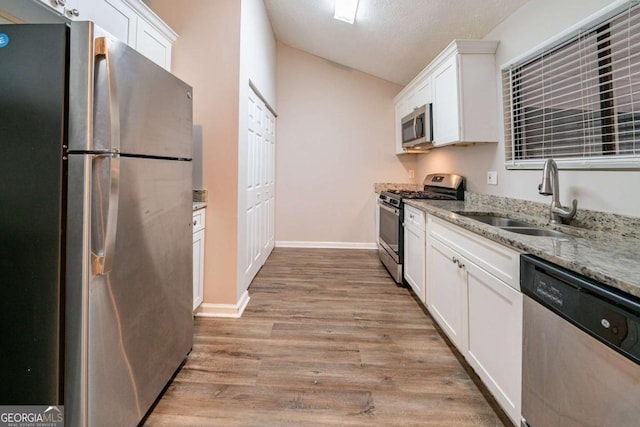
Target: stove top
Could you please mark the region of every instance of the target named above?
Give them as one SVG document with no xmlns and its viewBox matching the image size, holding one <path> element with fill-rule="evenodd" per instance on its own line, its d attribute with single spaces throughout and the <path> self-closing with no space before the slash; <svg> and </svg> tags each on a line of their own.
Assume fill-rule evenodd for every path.
<svg viewBox="0 0 640 427">
<path fill-rule="evenodd" d="M 424 181 L 424 190 L 389 190 L 381 193 L 379 198 L 398 207 L 402 199 L 419 199 L 442 200 L 464 200 L 464 178 L 458 175 L 448 174 L 429 174 Z"/>
<path fill-rule="evenodd" d="M 422 199 L 445 200 L 456 200 L 455 196 L 431 191 L 407 190 L 391 190 L 384 192 L 394 195 L 398 196 L 402 199 Z"/>
</svg>

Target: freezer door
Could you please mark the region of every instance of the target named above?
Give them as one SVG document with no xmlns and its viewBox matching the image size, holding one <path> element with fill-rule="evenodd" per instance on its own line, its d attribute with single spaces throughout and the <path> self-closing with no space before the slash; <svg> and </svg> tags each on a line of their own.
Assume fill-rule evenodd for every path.
<svg viewBox="0 0 640 427">
<path fill-rule="evenodd" d="M 140 421 L 192 347 L 192 227 L 191 162 L 129 157 L 95 156 L 92 167 L 92 273 L 89 286 L 88 377 L 88 421 L 91 426 L 135 425 Z M 119 193 L 115 228 L 108 223 L 115 218 L 111 213 L 114 172 L 119 182 L 116 189 Z M 96 262 L 101 257 L 113 259 L 106 263 Z M 109 244 L 111 231 L 115 232 L 115 241 Z M 115 251 L 110 255 L 110 245 Z"/>
<path fill-rule="evenodd" d="M 119 148 L 120 152 L 125 154 L 192 159 L 192 110 L 191 87 L 122 42 L 98 37 L 94 43 L 95 53 L 95 83 L 93 95 L 93 139 L 91 147 L 72 147 L 73 150 L 84 150 L 109 151 Z M 112 146 L 117 138 L 119 147 Z M 106 47 L 101 46 L 106 40 Z M 79 144 L 83 140 L 78 138 Z"/>
</svg>

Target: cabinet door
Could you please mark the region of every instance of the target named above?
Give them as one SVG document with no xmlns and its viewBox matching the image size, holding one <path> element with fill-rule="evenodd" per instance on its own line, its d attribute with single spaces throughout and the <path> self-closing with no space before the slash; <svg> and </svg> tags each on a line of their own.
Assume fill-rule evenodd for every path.
<svg viewBox="0 0 640 427">
<path fill-rule="evenodd" d="M 96 25 L 105 30 L 117 39 L 126 43 L 131 47 L 136 48 L 136 39 L 137 15 L 134 10 L 120 0 L 84 0 L 82 5 L 78 19 L 95 21 Z"/>
<path fill-rule="evenodd" d="M 433 76 L 433 107 L 434 145 L 444 145 L 458 141 L 460 136 L 459 97 L 457 56 L 452 56 L 437 69 Z"/>
<path fill-rule="evenodd" d="M 204 243 L 205 239 L 204 234 L 204 229 L 201 229 L 193 234 L 193 310 L 196 310 L 203 301 L 203 284 L 204 262 Z"/>
<path fill-rule="evenodd" d="M 459 255 L 436 239 L 430 239 L 427 248 L 427 282 L 429 286 L 427 290 L 427 307 L 432 315 L 457 348 L 464 354 L 463 348 L 464 342 L 463 336 L 464 332 L 464 314 L 466 310 L 466 293 L 464 283 L 464 270 L 455 261 L 460 259 Z"/>
<path fill-rule="evenodd" d="M 64 5 L 57 0 L 35 0 L 43 4 L 54 11 L 62 15 L 64 15 L 65 11 L 65 9 Z"/>
<path fill-rule="evenodd" d="M 431 80 L 432 79 L 428 78 L 421 82 L 416 89 L 417 93 L 416 99 L 417 101 L 417 108 L 432 102 L 432 91 Z"/>
<path fill-rule="evenodd" d="M 424 245 L 425 237 L 424 232 L 415 226 L 405 225 L 404 232 L 404 277 L 407 282 L 421 301 L 425 302 L 424 285 L 424 274 L 425 250 Z"/>
<path fill-rule="evenodd" d="M 171 70 L 171 49 L 172 45 L 170 41 L 164 37 L 161 33 L 143 19 L 139 19 L 137 24 L 136 43 L 136 49 L 145 56 L 166 69 Z"/>
<path fill-rule="evenodd" d="M 465 261 L 468 301 L 467 351 L 465 357 L 502 407 L 515 423 L 519 423 L 521 411 L 521 371 L 522 349 L 522 294 L 470 262 Z"/>
<path fill-rule="evenodd" d="M 403 154 L 407 151 L 402 147 L 402 138 L 401 119 L 407 115 L 410 111 L 408 107 L 407 99 L 403 98 L 395 104 L 395 154 Z"/>
</svg>

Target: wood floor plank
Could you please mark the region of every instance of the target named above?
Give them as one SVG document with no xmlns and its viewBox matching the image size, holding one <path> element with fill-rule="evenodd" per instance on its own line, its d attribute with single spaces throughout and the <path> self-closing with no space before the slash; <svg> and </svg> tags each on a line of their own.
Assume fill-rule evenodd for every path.
<svg viewBox="0 0 640 427">
<path fill-rule="evenodd" d="M 276 248 L 249 288 L 251 300 L 241 319 L 196 319 L 193 351 L 145 421 L 146 426 L 433 426 L 445 427 L 509 425 L 504 413 L 494 410 L 497 404 L 478 389 L 477 380 L 458 360 L 430 317 L 407 289 L 396 285 L 381 265 L 375 251 L 328 249 L 290 249 Z"/>
</svg>

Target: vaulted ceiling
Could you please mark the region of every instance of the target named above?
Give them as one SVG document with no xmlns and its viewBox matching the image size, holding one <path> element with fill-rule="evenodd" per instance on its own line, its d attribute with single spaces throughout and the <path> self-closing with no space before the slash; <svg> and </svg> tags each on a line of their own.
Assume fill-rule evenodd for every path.
<svg viewBox="0 0 640 427">
<path fill-rule="evenodd" d="M 354 25 L 333 19 L 334 0 L 264 0 L 276 38 L 283 43 L 326 59 L 370 74 L 398 84 L 405 85 L 454 39 L 479 39 L 529 0 L 360 0 Z"/>
</svg>

